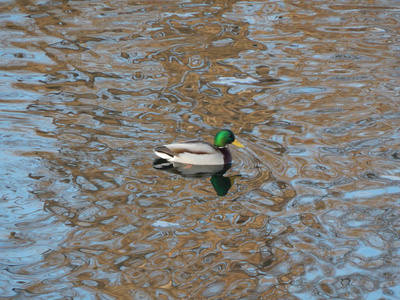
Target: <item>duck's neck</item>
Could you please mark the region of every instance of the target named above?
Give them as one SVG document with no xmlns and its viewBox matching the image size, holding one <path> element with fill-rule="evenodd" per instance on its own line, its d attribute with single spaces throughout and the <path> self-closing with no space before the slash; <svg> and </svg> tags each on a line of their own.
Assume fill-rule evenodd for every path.
<svg viewBox="0 0 400 300">
<path fill-rule="evenodd" d="M 227 164 L 232 162 L 232 156 L 230 151 L 227 146 L 223 147 L 216 147 L 222 154 L 224 158 L 224 164 Z"/>
</svg>

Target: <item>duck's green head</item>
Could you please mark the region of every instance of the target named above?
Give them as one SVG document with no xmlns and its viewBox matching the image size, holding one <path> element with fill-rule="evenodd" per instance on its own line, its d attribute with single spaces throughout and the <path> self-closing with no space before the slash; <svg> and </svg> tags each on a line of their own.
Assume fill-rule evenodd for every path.
<svg viewBox="0 0 400 300">
<path fill-rule="evenodd" d="M 218 132 L 214 140 L 214 145 L 217 147 L 225 147 L 229 144 L 231 144 L 235 145 L 239 147 L 244 147 L 241 143 L 236 140 L 234 135 L 232 131 L 228 130 L 223 130 L 219 132 Z"/>
</svg>

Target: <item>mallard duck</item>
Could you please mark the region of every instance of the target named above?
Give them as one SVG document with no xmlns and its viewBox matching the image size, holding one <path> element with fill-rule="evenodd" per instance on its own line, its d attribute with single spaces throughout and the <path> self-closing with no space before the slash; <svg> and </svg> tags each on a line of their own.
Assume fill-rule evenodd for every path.
<svg viewBox="0 0 400 300">
<path fill-rule="evenodd" d="M 156 155 L 170 162 L 174 162 L 186 164 L 199 165 L 222 165 L 232 163 L 232 157 L 227 145 L 232 144 L 240 147 L 244 147 L 241 143 L 236 140 L 232 131 L 228 130 L 223 130 L 218 132 L 214 140 L 214 145 L 205 141 L 195 140 L 176 143 L 166 145 L 154 148 L 154 151 Z"/>
</svg>

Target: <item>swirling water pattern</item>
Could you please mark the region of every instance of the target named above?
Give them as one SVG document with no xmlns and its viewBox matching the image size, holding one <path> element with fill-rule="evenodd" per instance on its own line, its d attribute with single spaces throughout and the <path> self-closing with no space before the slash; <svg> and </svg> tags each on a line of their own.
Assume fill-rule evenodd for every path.
<svg viewBox="0 0 400 300">
<path fill-rule="evenodd" d="M 0 113 L 1 248 L 0 297 L 7 299 L 394 299 L 400 298 L 399 233 L 400 158 L 399 59 L 399 6 L 393 1 L 369 1 L 359 4 L 348 1 L 108 1 L 10 1 L 3 2 L 1 10 Z M 159 144 L 200 137 L 210 140 L 219 128 L 232 128 L 246 149 L 231 148 L 236 161 L 224 176 L 231 184 L 223 197 L 217 195 L 211 178 L 192 178 L 154 169 L 152 148 Z"/>
</svg>

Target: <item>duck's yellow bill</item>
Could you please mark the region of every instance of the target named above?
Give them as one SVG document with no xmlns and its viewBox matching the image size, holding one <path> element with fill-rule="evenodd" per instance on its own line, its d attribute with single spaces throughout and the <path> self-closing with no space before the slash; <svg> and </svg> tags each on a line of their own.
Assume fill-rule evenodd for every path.
<svg viewBox="0 0 400 300">
<path fill-rule="evenodd" d="M 244 147 L 239 141 L 235 139 L 232 143 L 234 145 L 241 148 L 245 148 Z"/>
</svg>

